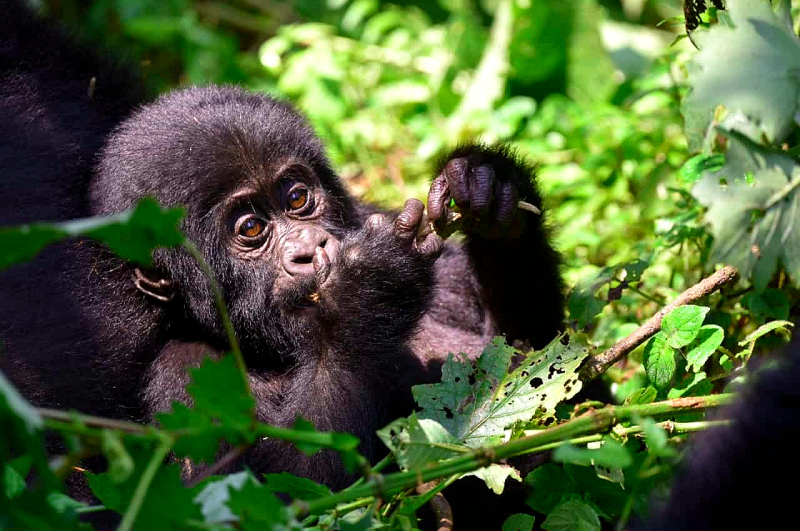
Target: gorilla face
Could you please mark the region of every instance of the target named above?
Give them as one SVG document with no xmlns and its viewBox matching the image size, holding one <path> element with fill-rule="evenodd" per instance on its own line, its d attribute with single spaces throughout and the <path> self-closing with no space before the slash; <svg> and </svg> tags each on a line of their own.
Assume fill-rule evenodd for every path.
<svg viewBox="0 0 800 531">
<path fill-rule="evenodd" d="M 284 103 L 232 88 L 203 88 L 172 93 L 143 108 L 117 130 L 102 153 L 97 176 L 92 183 L 91 198 L 95 212 L 108 213 L 125 209 L 143 195 L 153 195 L 164 205 L 185 205 L 188 211 L 181 228 L 205 256 L 222 287 L 234 326 L 245 350 L 284 358 L 319 330 L 316 302 L 338 257 L 341 238 L 359 226 L 353 204 L 330 167 L 318 140 L 303 118 Z M 191 322 L 199 323 L 222 342 L 224 338 L 211 293 L 198 265 L 182 250 L 158 250 L 153 271 L 138 272 L 140 289 L 152 297 L 164 299 L 164 286 L 169 288 L 168 305 L 181 306 Z"/>
</svg>

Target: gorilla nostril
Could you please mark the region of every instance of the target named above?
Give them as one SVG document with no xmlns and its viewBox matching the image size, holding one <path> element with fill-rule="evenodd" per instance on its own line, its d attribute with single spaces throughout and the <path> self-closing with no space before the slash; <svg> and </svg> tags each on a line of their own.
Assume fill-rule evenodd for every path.
<svg viewBox="0 0 800 531">
<path fill-rule="evenodd" d="M 311 264 L 313 259 L 313 256 L 312 256 L 303 255 L 295 257 L 295 258 L 291 261 L 297 264 Z"/>
</svg>

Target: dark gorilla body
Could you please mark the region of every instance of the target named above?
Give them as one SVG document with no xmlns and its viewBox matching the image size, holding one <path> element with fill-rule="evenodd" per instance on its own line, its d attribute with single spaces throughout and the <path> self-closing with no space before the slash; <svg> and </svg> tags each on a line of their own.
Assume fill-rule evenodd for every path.
<svg viewBox="0 0 800 531">
<path fill-rule="evenodd" d="M 428 215 L 436 222 L 446 217 L 451 196 L 465 216 L 465 243 L 445 243 L 425 230 L 422 203 L 411 200 L 399 214 L 384 214 L 351 198 L 329 165 L 320 142 L 301 116 L 286 104 L 235 88 L 192 88 L 171 93 L 130 113 L 141 102 L 129 75 L 98 58 L 12 1 L 0 29 L 0 179 L 2 224 L 63 220 L 119 212 L 149 194 L 164 204 L 188 207 L 182 229 L 203 253 L 220 283 L 244 354 L 260 420 L 286 427 L 302 416 L 320 429 L 350 432 L 362 439 L 362 451 L 373 460 L 381 456 L 375 430 L 412 409 L 411 384 L 436 381 L 446 352 L 479 353 L 490 337 L 500 334 L 541 346 L 557 335 L 563 305 L 557 255 L 549 245 L 541 217 L 517 210 L 518 198 L 542 206 L 528 167 L 501 150 L 469 145 L 446 157 L 429 195 Z M 120 260 L 98 244 L 74 240 L 49 248 L 31 263 L 0 274 L 0 334 L 6 348 L 0 366 L 35 404 L 136 421 L 149 421 L 176 400 L 186 401 L 187 368 L 229 349 L 207 283 L 195 261 L 183 250 L 157 250 L 152 269 L 144 270 Z M 274 441 L 260 441 L 242 460 L 257 472 L 288 471 L 341 489 L 349 480 L 335 455 L 323 452 L 310 457 Z"/>
</svg>

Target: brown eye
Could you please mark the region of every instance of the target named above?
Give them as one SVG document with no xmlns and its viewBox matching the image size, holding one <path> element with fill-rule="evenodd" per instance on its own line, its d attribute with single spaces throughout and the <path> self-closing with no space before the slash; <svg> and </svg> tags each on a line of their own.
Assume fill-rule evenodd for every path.
<svg viewBox="0 0 800 531">
<path fill-rule="evenodd" d="M 308 204 L 309 196 L 309 191 L 305 188 L 294 188 L 288 193 L 287 198 L 287 205 L 289 209 L 293 211 L 300 210 Z"/>
<path fill-rule="evenodd" d="M 264 220 L 252 216 L 245 219 L 238 225 L 237 232 L 240 236 L 247 238 L 255 238 L 261 235 L 264 231 L 266 227 Z"/>
</svg>

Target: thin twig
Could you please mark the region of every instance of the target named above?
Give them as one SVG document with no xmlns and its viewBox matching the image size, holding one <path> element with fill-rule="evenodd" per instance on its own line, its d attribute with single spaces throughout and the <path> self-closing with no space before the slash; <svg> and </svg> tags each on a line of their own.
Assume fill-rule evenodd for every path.
<svg viewBox="0 0 800 531">
<path fill-rule="evenodd" d="M 117 531 L 128 531 L 132 529 L 150 486 L 157 472 L 162 465 L 174 442 L 174 440 L 170 437 L 163 436 L 161 444 L 156 448 L 148 464 L 141 477 Z"/>
<path fill-rule="evenodd" d="M 580 378 L 584 383 L 592 380 L 659 331 L 663 317 L 675 308 L 688 304 L 714 292 L 724 285 L 734 280 L 738 274 L 737 270 L 730 266 L 726 266 L 685 291 L 673 302 L 665 306 L 645 323 L 603 353 L 590 359 L 581 371 Z"/>
<path fill-rule="evenodd" d="M 239 445 L 232 448 L 227 452 L 218 460 L 199 474 L 187 482 L 187 487 L 191 488 L 197 485 L 206 479 L 222 471 L 237 459 L 247 450 L 248 446 L 246 445 Z"/>
<path fill-rule="evenodd" d="M 436 527 L 437 531 L 452 531 L 453 527 L 453 515 L 452 508 L 442 492 L 437 492 L 428 502 L 433 512 L 436 519 Z M 437 481 L 432 481 L 421 484 L 416 487 L 417 494 L 424 494 L 436 488 L 439 482 Z"/>
</svg>

